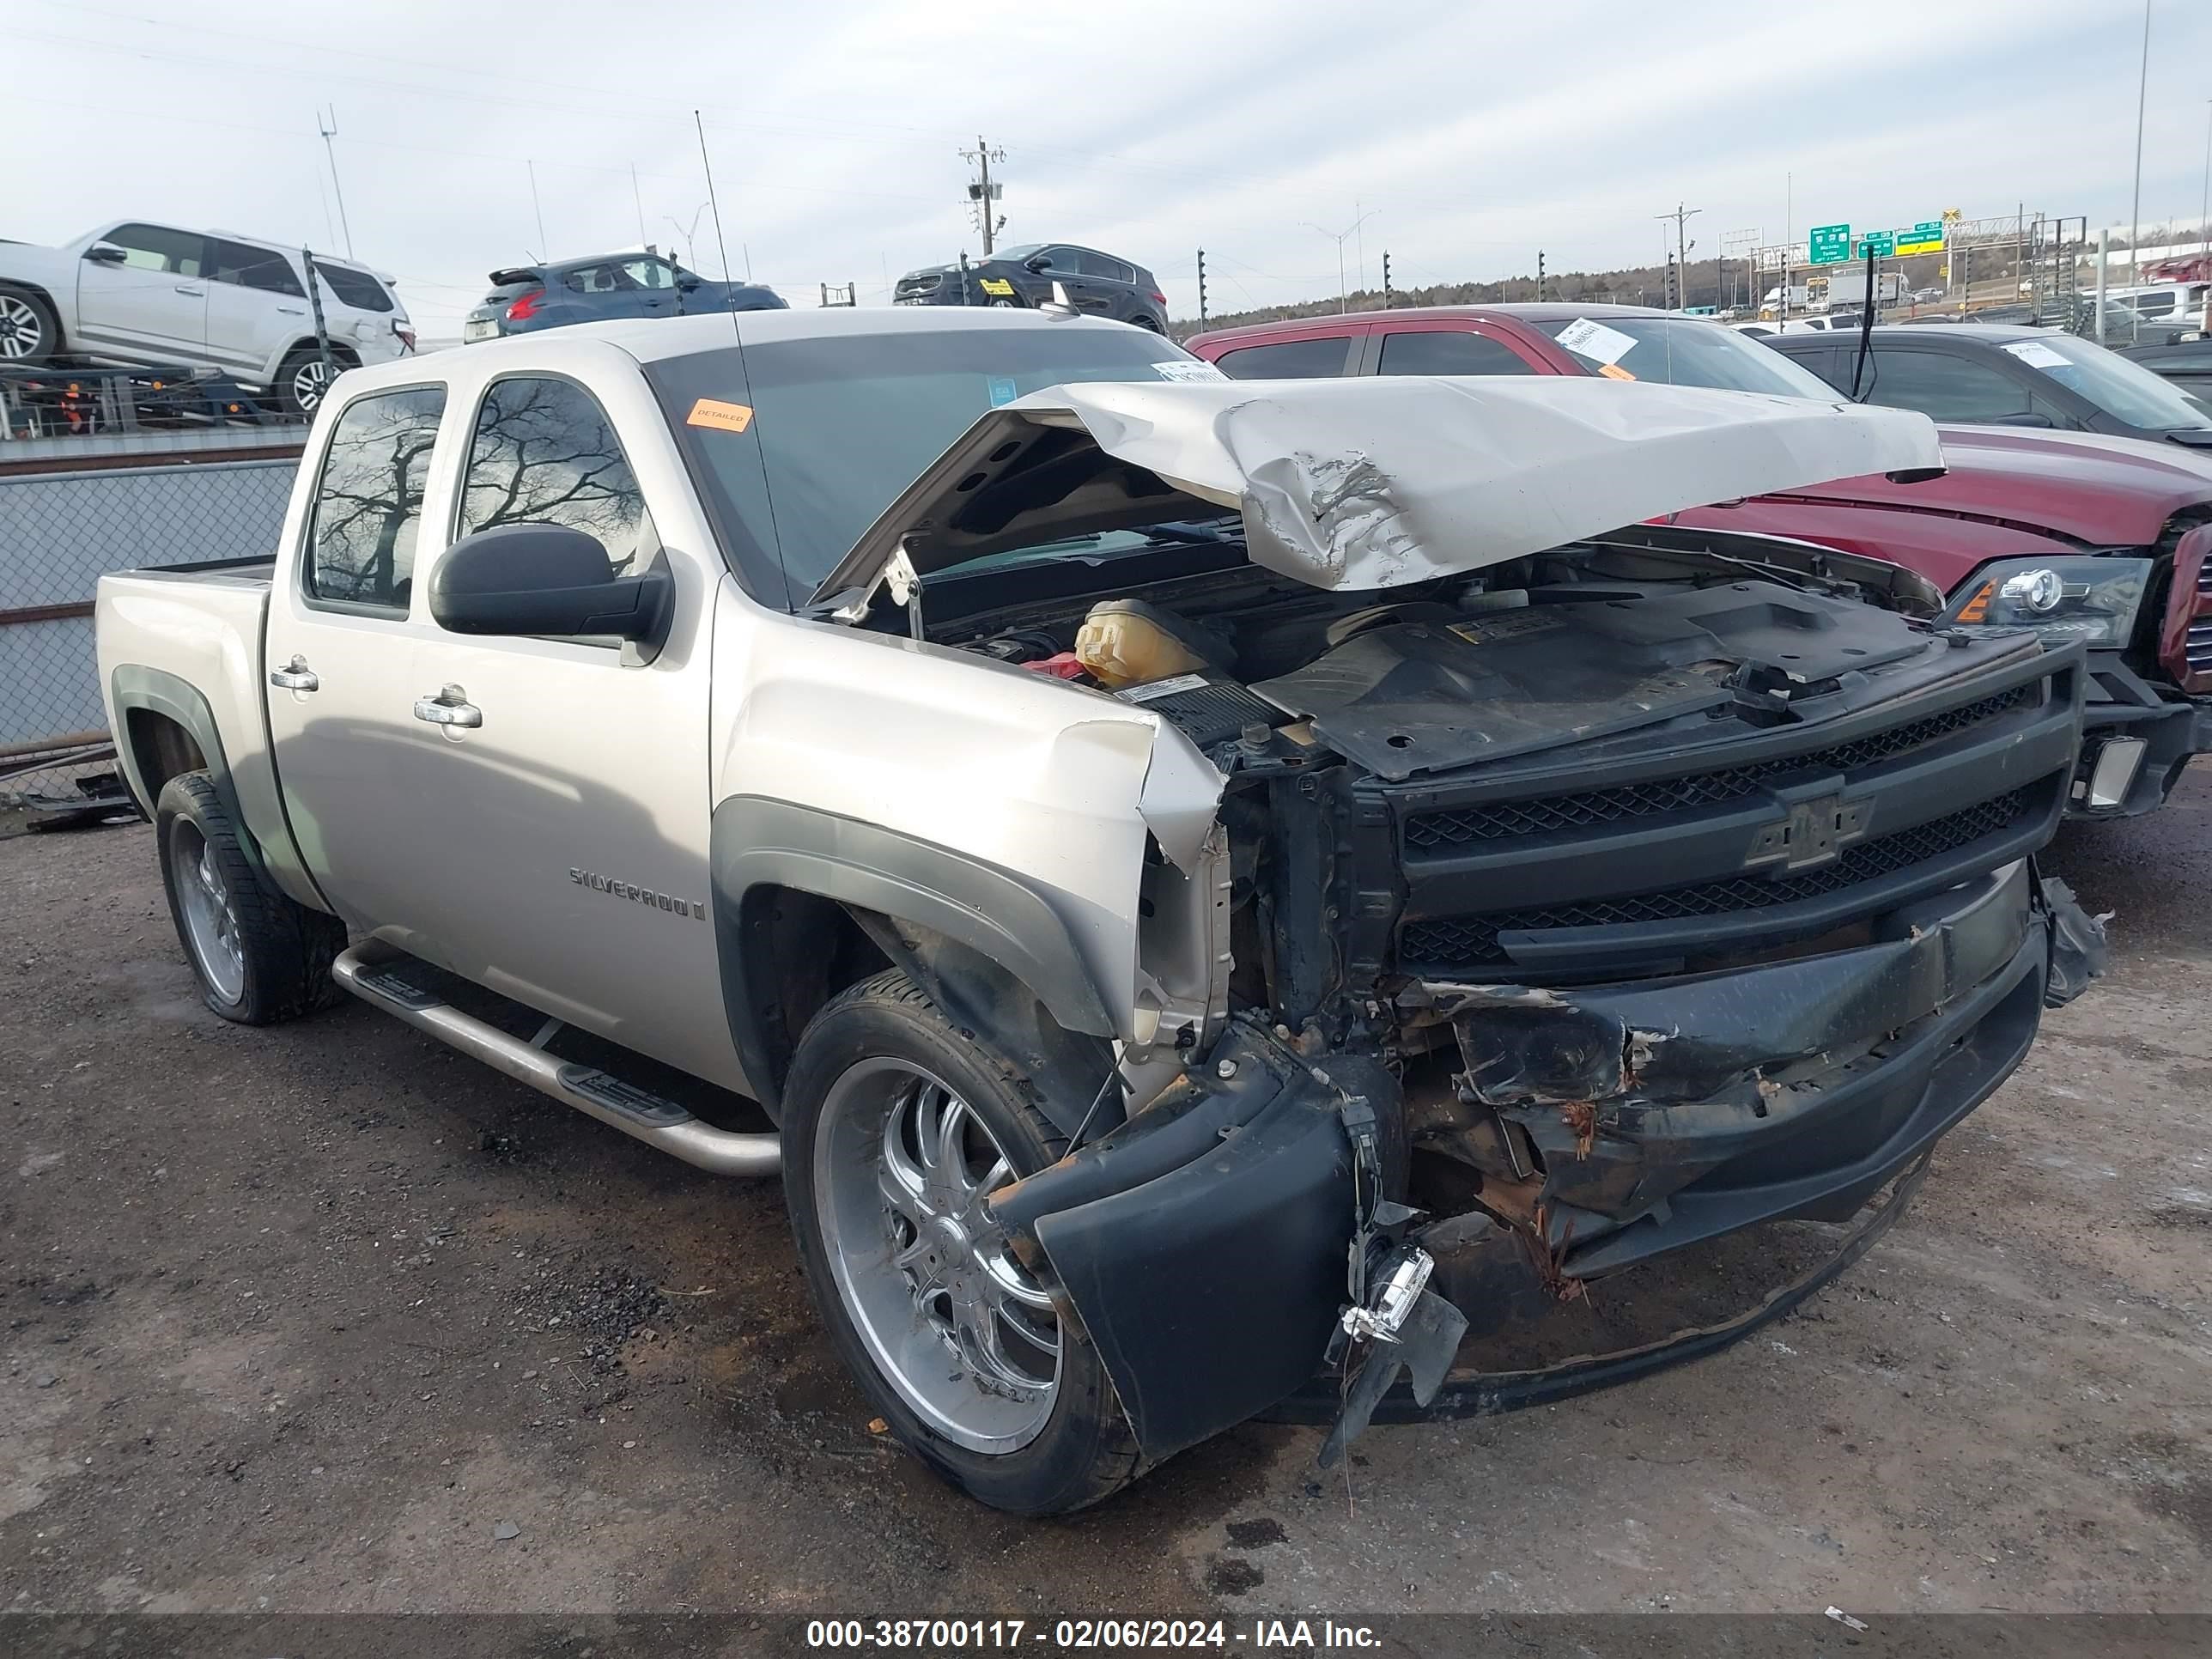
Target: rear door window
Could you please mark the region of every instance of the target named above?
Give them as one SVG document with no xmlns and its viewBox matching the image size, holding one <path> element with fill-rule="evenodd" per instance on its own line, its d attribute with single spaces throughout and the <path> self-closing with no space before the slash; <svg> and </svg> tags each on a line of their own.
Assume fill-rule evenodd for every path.
<svg viewBox="0 0 2212 1659">
<path fill-rule="evenodd" d="M 1387 331 L 1382 335 L 1378 373 L 1384 374 L 1438 375 L 1525 375 L 1536 372 L 1519 354 L 1496 339 L 1468 330 Z"/>
<path fill-rule="evenodd" d="M 303 298 L 306 291 L 289 258 L 280 252 L 234 240 L 217 239 L 211 241 L 214 279 L 262 291 Z"/>
<path fill-rule="evenodd" d="M 1133 284 L 1134 281 L 1133 268 L 1119 260 L 1105 255 L 1086 250 L 1079 250 L 1078 255 L 1079 274 L 1126 284 Z"/>
<path fill-rule="evenodd" d="M 607 415 L 592 394 L 574 382 L 550 378 L 516 377 L 495 381 L 487 392 L 475 423 L 456 536 L 510 524 L 555 524 L 580 531 L 599 541 L 615 575 L 631 574 L 644 535 L 645 506 L 641 492 Z"/>
<path fill-rule="evenodd" d="M 1214 361 L 1222 372 L 1234 380 L 1255 380 L 1340 377 L 1346 374 L 1356 337 L 1323 337 L 1261 344 L 1226 351 Z"/>
<path fill-rule="evenodd" d="M 318 480 L 302 574 L 302 591 L 311 604 L 404 617 L 408 608 L 425 484 L 447 393 L 441 386 L 381 392 L 355 399 L 339 413 Z"/>
<path fill-rule="evenodd" d="M 370 273 L 318 260 L 315 268 L 324 283 L 339 302 L 357 309 L 378 313 L 389 313 L 394 309 L 394 301 L 380 282 Z"/>
</svg>

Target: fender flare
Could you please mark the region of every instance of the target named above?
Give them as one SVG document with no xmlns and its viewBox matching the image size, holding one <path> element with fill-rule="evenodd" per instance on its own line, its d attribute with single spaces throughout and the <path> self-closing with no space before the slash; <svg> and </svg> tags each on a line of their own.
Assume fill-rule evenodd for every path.
<svg viewBox="0 0 2212 1659">
<path fill-rule="evenodd" d="M 149 818 L 153 818 L 158 791 L 149 788 L 142 769 L 128 715 L 139 709 L 165 716 L 184 729 L 197 745 L 219 799 L 235 830 L 241 848 L 258 877 L 273 890 L 282 891 L 268 868 L 262 850 L 242 811 L 215 714 L 204 693 L 188 682 L 167 672 L 141 665 L 119 665 L 111 673 L 111 697 L 115 714 L 118 759 L 131 792 Z"/>
<path fill-rule="evenodd" d="M 770 886 L 818 896 L 854 909 L 930 930 L 974 952 L 1024 987 L 1064 1031 L 1110 1042 L 1118 1033 L 1108 1005 L 1061 915 L 1036 888 L 1012 872 L 951 848 L 829 811 L 757 796 L 732 796 L 714 808 L 709 836 L 712 902 L 725 1005 L 743 1071 L 764 1105 L 778 1110 L 780 1070 L 763 1002 L 747 985 L 744 905 L 749 891 Z"/>
</svg>

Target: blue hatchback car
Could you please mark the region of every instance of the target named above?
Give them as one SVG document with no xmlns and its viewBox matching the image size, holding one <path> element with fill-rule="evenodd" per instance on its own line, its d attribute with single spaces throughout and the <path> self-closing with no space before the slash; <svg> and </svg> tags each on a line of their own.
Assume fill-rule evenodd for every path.
<svg viewBox="0 0 2212 1659">
<path fill-rule="evenodd" d="M 787 302 L 768 287 L 705 279 L 657 253 L 646 252 L 611 254 L 527 267 L 509 268 L 489 273 L 493 289 L 464 321 L 465 343 L 573 324 L 622 319 L 696 314 L 700 313 L 787 308 Z"/>
</svg>

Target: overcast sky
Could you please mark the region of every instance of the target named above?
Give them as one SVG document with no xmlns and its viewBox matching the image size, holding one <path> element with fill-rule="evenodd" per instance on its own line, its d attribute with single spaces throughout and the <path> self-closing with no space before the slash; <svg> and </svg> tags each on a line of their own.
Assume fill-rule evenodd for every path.
<svg viewBox="0 0 2212 1659">
<path fill-rule="evenodd" d="M 1386 247 L 1401 285 L 1525 273 L 1540 245 L 1553 271 L 1656 259 L 1660 213 L 1686 201 L 1700 259 L 1729 234 L 1844 220 L 1861 227 L 2038 210 L 2115 225 L 2129 222 L 2142 0 L 1919 0 L 1895 6 L 1671 0 L 1407 0 L 1384 8 L 1305 0 L 933 4 L 350 0 L 343 7 L 222 0 L 161 7 L 151 0 L 0 0 L 8 13 L 10 165 L 0 177 L 0 236 L 56 242 L 125 216 L 343 247 L 316 107 L 335 110 L 335 160 L 356 257 L 392 274 L 426 336 L 452 336 L 494 265 L 691 240 L 700 270 L 720 272 L 691 109 L 702 109 L 732 265 L 811 306 L 819 282 L 858 282 L 863 303 L 882 302 L 899 272 L 980 247 L 963 196 L 976 135 L 1006 149 L 1003 240 L 1085 241 L 1151 267 L 1178 315 L 1195 313 L 1194 249 L 1206 248 L 1212 308 L 1237 309 L 1335 292 L 1338 231 L 1372 214 L 1344 247 L 1352 282 L 1377 284 Z M 2141 215 L 2145 224 L 2198 216 L 2212 96 L 2212 0 L 2154 0 Z"/>
</svg>

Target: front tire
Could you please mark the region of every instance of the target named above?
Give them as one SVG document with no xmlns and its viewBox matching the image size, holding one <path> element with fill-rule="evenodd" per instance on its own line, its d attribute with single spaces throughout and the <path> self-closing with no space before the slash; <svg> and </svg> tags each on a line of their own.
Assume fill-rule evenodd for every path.
<svg viewBox="0 0 2212 1659">
<path fill-rule="evenodd" d="M 0 365 L 26 367 L 42 363 L 58 354 L 61 348 L 61 330 L 53 307 L 40 295 L 24 289 L 0 287 Z"/>
<path fill-rule="evenodd" d="M 1017 1261 L 980 1206 L 987 1194 L 1058 1159 L 1066 1145 L 1012 1071 L 957 1030 L 910 979 L 892 970 L 850 988 L 822 1009 L 800 1038 L 785 1089 L 782 1128 L 786 1195 L 808 1283 L 839 1352 L 897 1439 L 945 1480 L 988 1505 L 1021 1515 L 1052 1515 L 1081 1508 L 1111 1495 L 1139 1473 L 1139 1453 L 1095 1347 L 1057 1313 L 1043 1286 Z"/>
<path fill-rule="evenodd" d="M 304 907 L 264 884 L 243 850 L 240 836 L 206 771 L 177 775 L 165 785 L 156 803 L 155 826 L 164 884 L 173 922 L 210 1009 L 228 1020 L 255 1026 L 286 1021 L 328 1006 L 337 996 L 330 965 L 346 941 L 343 926 L 334 917 Z"/>
</svg>

